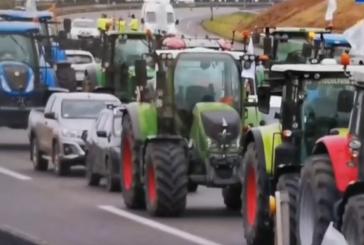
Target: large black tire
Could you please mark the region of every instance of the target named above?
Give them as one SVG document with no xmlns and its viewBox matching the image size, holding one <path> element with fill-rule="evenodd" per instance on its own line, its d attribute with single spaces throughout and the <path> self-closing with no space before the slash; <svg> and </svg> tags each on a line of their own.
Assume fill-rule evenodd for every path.
<svg viewBox="0 0 364 245">
<path fill-rule="evenodd" d="M 305 162 L 301 172 L 301 179 L 299 187 L 299 192 L 297 204 L 297 216 L 296 220 L 297 228 L 297 237 L 299 245 L 304 245 L 308 244 L 316 245 L 320 245 L 329 223 L 334 220 L 333 206 L 340 199 L 340 194 L 336 187 L 336 183 L 333 169 L 330 158 L 327 154 L 310 156 Z"/>
<path fill-rule="evenodd" d="M 254 141 L 248 145 L 243 161 L 243 169 L 242 204 L 243 225 L 246 239 L 248 245 L 255 245 L 268 244 L 274 242 L 274 235 L 271 217 L 269 211 L 269 176 L 267 175 L 266 168 L 263 164 L 259 164 L 258 159 L 258 154 L 263 154 L 259 152 L 258 153 Z"/>
<path fill-rule="evenodd" d="M 145 160 L 146 158 L 145 171 L 145 189 L 147 209 L 151 216 L 180 216 L 185 211 L 187 200 L 188 189 L 187 160 L 183 146 L 174 142 L 152 142 L 147 145 Z"/>
<path fill-rule="evenodd" d="M 122 127 L 121 144 L 122 163 L 121 168 L 121 176 L 120 174 L 122 194 L 124 202 L 127 208 L 132 209 L 141 209 L 145 208 L 145 199 L 144 188 L 140 180 L 141 173 L 140 164 L 141 159 L 140 158 L 139 148 L 136 143 L 133 133 L 132 128 L 132 123 L 129 115 L 125 115 L 123 119 Z"/>
<path fill-rule="evenodd" d="M 364 194 L 351 197 L 345 207 L 345 211 L 343 217 L 343 223 L 341 231 L 348 243 L 348 245 L 364 245 Z"/>
<path fill-rule="evenodd" d="M 239 185 L 235 185 L 223 188 L 222 190 L 222 194 L 224 202 L 225 205 L 227 209 L 232 210 L 240 210 L 242 205 L 241 196 L 242 188 L 240 184 Z"/>
<path fill-rule="evenodd" d="M 299 192 L 299 177 L 300 177 L 298 173 L 297 174 L 291 173 L 293 174 L 284 174 L 279 177 L 277 185 L 277 190 L 280 191 L 285 191 L 288 193 L 289 197 L 289 218 L 290 224 L 289 228 L 290 236 L 290 245 L 297 245 L 296 228 L 296 221 L 297 203 L 297 199 Z M 288 230 L 288 227 L 283 228 Z"/>
<path fill-rule="evenodd" d="M 36 137 L 32 137 L 31 140 L 31 145 L 30 149 L 31 153 L 31 158 L 33 165 L 33 169 L 37 171 L 47 171 L 48 169 L 48 160 L 44 159 L 43 160 L 43 155 L 40 150 L 38 141 Z"/>
</svg>

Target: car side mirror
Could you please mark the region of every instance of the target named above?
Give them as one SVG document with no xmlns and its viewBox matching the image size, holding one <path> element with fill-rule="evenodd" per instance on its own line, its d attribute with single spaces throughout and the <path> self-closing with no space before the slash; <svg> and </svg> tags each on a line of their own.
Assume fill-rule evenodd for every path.
<svg viewBox="0 0 364 245">
<path fill-rule="evenodd" d="M 55 120 L 56 118 L 56 116 L 54 112 L 46 112 L 45 114 L 44 112 L 44 117 L 48 119 L 52 119 Z"/>
<path fill-rule="evenodd" d="M 107 132 L 103 130 L 98 130 L 96 133 L 98 137 L 105 138 L 107 138 Z"/>
<path fill-rule="evenodd" d="M 175 25 L 179 25 L 179 21 L 178 19 L 175 21 Z"/>
<path fill-rule="evenodd" d="M 262 85 L 257 88 L 258 107 L 259 111 L 265 114 L 269 114 L 270 109 L 270 105 L 271 89 L 270 85 Z"/>
<path fill-rule="evenodd" d="M 345 90 L 341 90 L 338 95 L 337 106 L 337 110 L 338 112 L 347 113 L 351 112 L 351 111 L 353 107 L 354 93 L 353 91 Z"/>
</svg>

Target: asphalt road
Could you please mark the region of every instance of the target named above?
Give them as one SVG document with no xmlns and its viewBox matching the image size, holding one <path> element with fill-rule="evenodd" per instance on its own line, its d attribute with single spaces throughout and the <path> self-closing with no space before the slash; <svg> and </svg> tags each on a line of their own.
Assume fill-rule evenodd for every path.
<svg viewBox="0 0 364 245">
<path fill-rule="evenodd" d="M 220 190 L 200 187 L 197 193 L 189 195 L 186 215 L 180 218 L 162 219 L 152 219 L 144 212 L 130 212 L 124 209 L 121 194 L 109 194 L 103 188 L 87 188 L 82 169 L 77 171 L 72 177 L 58 178 L 50 171 L 46 173 L 38 173 L 32 170 L 28 151 L 15 148 L 28 143 L 25 131 L 19 131 L 4 129 L 0 129 L 0 144 L 13 144 L 12 149 L 0 147 L 0 193 L 2 193 L 0 209 L 1 223 L 17 228 L 24 232 L 43 239 L 55 245 L 150 245 L 190 245 L 194 244 L 205 245 L 240 245 L 244 244 L 242 225 L 239 213 L 232 213 L 225 210 Z M 209 16 L 209 9 L 203 9 L 187 10 L 181 9 L 177 11 L 177 16 L 180 20 L 179 32 L 189 35 L 204 35 L 205 33 L 197 24 Z M 127 16 L 127 11 L 107 12 L 108 15 Z M 218 9 L 215 14 L 220 14 L 237 11 L 237 9 Z M 82 16 L 96 18 L 100 14 L 83 14 Z M 70 17 L 80 17 L 80 15 L 74 15 Z"/>
</svg>

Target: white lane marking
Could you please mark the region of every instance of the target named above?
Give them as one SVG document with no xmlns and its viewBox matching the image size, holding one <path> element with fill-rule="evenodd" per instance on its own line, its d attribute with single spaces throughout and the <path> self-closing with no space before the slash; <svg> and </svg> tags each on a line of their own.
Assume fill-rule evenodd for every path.
<svg viewBox="0 0 364 245">
<path fill-rule="evenodd" d="M 31 177 L 17 173 L 8 169 L 1 167 L 0 168 L 0 173 L 10 176 L 17 179 L 25 181 L 33 179 Z"/>
<path fill-rule="evenodd" d="M 152 220 L 139 216 L 123 210 L 117 208 L 113 206 L 104 206 L 102 205 L 97 207 L 105 211 L 109 212 L 138 223 L 174 236 L 178 237 L 187 241 L 200 245 L 222 245 L 195 235 L 179 230 Z"/>
</svg>

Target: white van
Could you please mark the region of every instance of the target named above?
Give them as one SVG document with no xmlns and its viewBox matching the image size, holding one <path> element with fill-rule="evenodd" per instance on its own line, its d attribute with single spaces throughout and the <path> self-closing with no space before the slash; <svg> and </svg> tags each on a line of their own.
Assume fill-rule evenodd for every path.
<svg viewBox="0 0 364 245">
<path fill-rule="evenodd" d="M 175 12 L 172 5 L 170 4 L 169 0 L 165 1 L 165 0 L 148 0 L 144 2 L 141 12 L 141 22 L 145 29 L 149 29 L 153 31 L 165 31 L 169 34 L 177 34 L 176 25 L 180 22 L 176 19 Z"/>
</svg>

